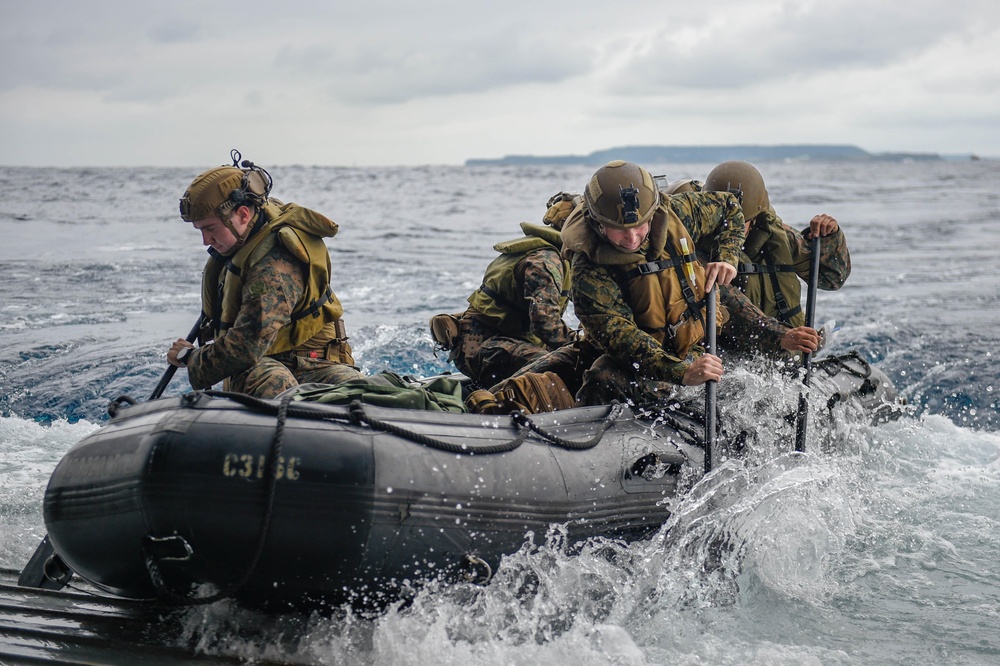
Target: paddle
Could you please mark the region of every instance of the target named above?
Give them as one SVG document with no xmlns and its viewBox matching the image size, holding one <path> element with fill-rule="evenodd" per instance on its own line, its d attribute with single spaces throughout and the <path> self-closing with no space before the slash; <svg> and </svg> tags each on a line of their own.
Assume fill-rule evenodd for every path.
<svg viewBox="0 0 1000 666">
<path fill-rule="evenodd" d="M 158 399 L 162 394 L 177 370 L 177 366 L 169 364 L 166 370 L 151 394 L 149 400 Z M 187 342 L 192 343 L 197 339 L 199 331 L 203 322 L 203 316 L 200 315 L 186 338 Z"/>
<path fill-rule="evenodd" d="M 47 534 L 41 542 L 19 575 L 18 586 L 55 590 L 62 589 L 72 576 L 72 572 L 55 552 Z M 169 365 L 148 399 L 153 400 L 160 397 L 176 372 L 177 366 Z M 197 337 L 203 321 L 204 316 L 200 315 L 186 338 L 188 342 L 193 342 Z"/>
<path fill-rule="evenodd" d="M 819 271 L 821 237 L 817 235 L 812 238 L 811 247 L 812 252 L 808 287 L 808 298 L 806 312 L 806 326 L 814 328 L 816 299 Z M 805 443 L 808 418 L 808 403 L 806 399 L 805 391 L 800 391 L 797 416 L 796 433 L 796 452 L 805 452 Z M 812 369 L 812 352 L 804 352 L 803 357 L 803 367 L 805 371 L 803 379 L 803 383 L 807 388 L 810 384 Z"/>
<path fill-rule="evenodd" d="M 704 444 L 705 456 L 705 474 L 710 473 L 714 463 L 716 433 L 716 393 L 717 383 L 714 379 L 706 382 L 705 403 L 705 440 Z M 713 286 L 706 296 L 706 345 L 708 353 L 716 354 L 717 287 Z"/>
</svg>

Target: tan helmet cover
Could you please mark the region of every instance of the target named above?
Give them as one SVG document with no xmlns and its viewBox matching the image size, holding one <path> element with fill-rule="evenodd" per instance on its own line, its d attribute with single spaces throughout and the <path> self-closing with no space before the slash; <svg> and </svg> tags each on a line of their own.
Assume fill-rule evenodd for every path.
<svg viewBox="0 0 1000 666">
<path fill-rule="evenodd" d="M 581 195 L 564 192 L 560 192 L 550 198 L 546 205 L 546 212 L 542 219 L 543 223 L 551 226 L 558 230 L 561 230 L 565 221 L 573 210 L 583 200 Z"/>
<path fill-rule="evenodd" d="M 589 215 L 594 221 L 608 227 L 623 229 L 633 228 L 646 223 L 651 219 L 659 203 L 659 193 L 652 176 L 644 169 L 633 163 L 617 160 L 609 163 L 595 172 L 585 188 L 584 197 Z"/>
<path fill-rule="evenodd" d="M 187 188 L 180 200 L 180 215 L 183 220 L 189 222 L 199 221 L 220 213 L 223 205 L 229 202 L 232 192 L 240 188 L 244 177 L 244 171 L 236 167 L 223 166 L 210 169 L 197 176 Z"/>
<path fill-rule="evenodd" d="M 730 161 L 719 164 L 711 171 L 704 184 L 705 191 L 732 192 L 740 201 L 744 218 L 748 222 L 756 218 L 759 214 L 768 210 L 770 206 L 768 195 L 763 179 L 759 172 L 752 164 L 742 161 Z"/>
</svg>

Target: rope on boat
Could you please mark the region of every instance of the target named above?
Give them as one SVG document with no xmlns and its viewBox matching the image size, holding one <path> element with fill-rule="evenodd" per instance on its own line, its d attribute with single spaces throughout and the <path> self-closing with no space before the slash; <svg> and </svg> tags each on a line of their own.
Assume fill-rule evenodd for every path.
<svg viewBox="0 0 1000 666">
<path fill-rule="evenodd" d="M 595 447 L 601 440 L 606 432 L 623 413 L 623 407 L 620 403 L 614 402 L 596 434 L 591 439 L 583 441 L 576 441 L 564 439 L 546 431 L 541 428 L 520 411 L 516 410 L 511 413 L 511 419 L 517 424 L 523 424 L 526 431 L 530 430 L 536 433 L 545 440 L 559 447 L 571 450 L 585 450 Z"/>
<path fill-rule="evenodd" d="M 473 447 L 441 439 L 413 431 L 384 420 L 374 418 L 365 411 L 363 402 L 354 399 L 343 413 L 326 408 L 321 411 L 291 404 L 286 407 L 288 415 L 304 419 L 341 421 L 358 425 L 367 425 L 373 429 L 386 432 L 425 446 L 450 453 L 470 455 L 480 455 L 502 453 L 512 451 L 522 445 L 532 431 L 553 445 L 572 450 L 584 450 L 597 446 L 605 433 L 624 411 L 622 405 L 614 404 L 594 437 L 589 440 L 579 442 L 565 439 L 544 430 L 519 411 L 511 413 L 511 421 L 518 431 L 518 435 L 506 443 Z M 238 393 L 219 391 L 204 391 L 188 394 L 193 403 L 199 394 L 211 397 L 230 399 L 254 411 L 270 414 L 277 412 L 274 402 Z"/>
<path fill-rule="evenodd" d="M 358 400 L 352 401 L 345 414 L 294 408 L 292 392 L 280 397 L 277 403 L 231 392 L 204 391 L 204 395 L 231 399 L 253 410 L 276 415 L 276 424 L 268 454 L 264 510 L 253 554 L 239 579 L 214 593 L 204 596 L 175 592 L 166 581 L 160 568 L 160 561 L 189 559 L 192 551 L 182 536 L 176 535 L 161 538 L 147 537 L 143 547 L 143 557 L 151 581 L 160 597 L 174 603 L 190 605 L 205 605 L 231 596 L 249 580 L 256 568 L 264 549 L 272 519 L 275 493 L 277 485 L 277 465 L 281 453 L 286 423 L 289 415 L 320 420 L 329 419 L 367 425 L 372 428 L 402 437 L 423 445 L 452 453 L 472 455 L 504 452 L 517 449 L 533 431 L 546 441 L 566 449 L 581 450 L 595 447 L 625 409 L 619 402 L 613 404 L 598 431 L 591 439 L 583 441 L 567 440 L 544 430 L 519 411 L 511 413 L 511 420 L 519 432 L 515 438 L 503 444 L 473 448 L 445 441 L 407 430 L 389 422 L 373 418 L 365 412 L 363 403 Z M 179 556 L 158 556 L 153 550 L 159 545 L 169 548 L 181 548 L 184 552 Z M 184 401 L 190 406 L 197 402 L 197 392 L 185 396 Z"/>
<path fill-rule="evenodd" d="M 110 417 L 114 418 L 123 404 L 131 405 L 137 405 L 137 401 L 130 396 L 126 395 L 120 395 L 108 404 L 107 411 Z"/>
<path fill-rule="evenodd" d="M 396 425 L 390 422 L 372 418 L 365 413 L 363 403 L 358 400 L 353 400 L 349 405 L 352 421 L 358 425 L 367 424 L 372 428 L 402 437 L 414 442 L 433 448 L 451 453 L 462 454 L 488 454 L 508 452 L 518 448 L 527 438 L 530 433 L 528 429 L 519 427 L 518 435 L 513 439 L 503 444 L 483 446 L 474 448 L 464 444 L 457 444 L 411 431 Z"/>
<path fill-rule="evenodd" d="M 280 398 L 276 406 L 277 417 L 275 431 L 269 448 L 267 464 L 267 486 L 265 492 L 265 507 L 253 554 L 239 579 L 228 586 L 208 596 L 194 596 L 178 593 L 171 589 L 164 580 L 157 561 L 150 549 L 144 545 L 144 560 L 154 586 L 161 596 L 175 603 L 203 605 L 231 596 L 249 580 L 256 568 L 264 549 L 273 514 L 274 498 L 278 479 L 277 468 L 282 449 L 283 439 L 289 408 L 294 394 L 289 394 Z"/>
<path fill-rule="evenodd" d="M 819 361 L 814 364 L 817 367 L 822 369 L 830 376 L 836 376 L 842 370 L 843 370 L 861 379 L 868 379 L 872 373 L 871 365 L 865 359 L 861 357 L 857 350 L 852 350 L 846 354 L 838 356 L 833 356 Z M 860 371 L 845 363 L 844 358 L 852 358 L 858 362 L 862 369 Z"/>
<path fill-rule="evenodd" d="M 699 442 L 703 437 L 703 425 L 701 424 L 686 423 L 679 418 L 675 417 L 668 410 L 658 410 L 655 414 L 656 418 L 660 420 L 667 426 L 678 432 L 686 435 L 695 442 Z M 702 419 L 703 424 L 704 416 L 699 412 L 687 408 L 684 414 L 693 419 Z M 717 432 L 723 432 L 723 424 L 720 411 L 716 413 L 716 428 Z M 679 409 L 688 407 L 680 403 L 675 403 Z"/>
<path fill-rule="evenodd" d="M 846 354 L 832 357 L 817 362 L 814 367 L 823 370 L 828 376 L 833 377 L 839 374 L 842 370 L 864 381 L 858 389 L 858 394 L 863 395 L 875 389 L 870 380 L 872 373 L 871 365 L 854 349 Z M 827 401 L 827 407 L 831 412 L 838 403 L 846 399 L 844 395 L 839 391 L 832 394 Z M 852 367 L 843 359 L 853 359 L 860 365 L 861 371 Z"/>
</svg>

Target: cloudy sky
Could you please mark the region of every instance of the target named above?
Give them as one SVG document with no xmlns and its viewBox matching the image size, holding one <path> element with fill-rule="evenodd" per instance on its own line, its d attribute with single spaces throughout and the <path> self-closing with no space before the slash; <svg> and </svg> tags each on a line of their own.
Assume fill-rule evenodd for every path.
<svg viewBox="0 0 1000 666">
<path fill-rule="evenodd" d="M 220 162 L 234 145 L 261 164 L 354 165 L 461 164 L 466 158 L 526 154 L 583 154 L 620 145 L 846 143 L 872 151 L 1000 154 L 1000 3 L 995 0 L 685 0 L 575 0 L 571 2 L 508 0 L 272 0 L 268 1 L 0 0 L 0 165 L 197 165 Z"/>
</svg>

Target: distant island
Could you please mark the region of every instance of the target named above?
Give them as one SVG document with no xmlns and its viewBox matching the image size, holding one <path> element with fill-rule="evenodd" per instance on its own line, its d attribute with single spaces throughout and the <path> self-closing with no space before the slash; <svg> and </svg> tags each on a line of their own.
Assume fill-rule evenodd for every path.
<svg viewBox="0 0 1000 666">
<path fill-rule="evenodd" d="M 717 163 L 729 160 L 742 160 L 752 162 L 785 161 L 930 161 L 946 159 L 970 159 L 970 156 L 954 156 L 944 157 L 935 153 L 871 153 L 853 145 L 821 145 L 804 144 L 798 145 L 664 146 L 628 146 L 596 151 L 586 155 L 557 155 L 553 156 L 511 155 L 495 159 L 467 159 L 465 166 L 548 165 L 587 165 L 600 166 L 611 160 L 620 159 L 642 164 L 683 163 Z"/>
</svg>

